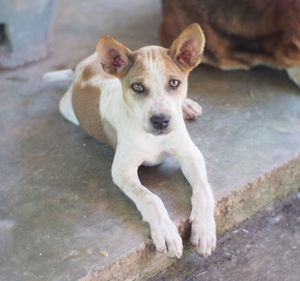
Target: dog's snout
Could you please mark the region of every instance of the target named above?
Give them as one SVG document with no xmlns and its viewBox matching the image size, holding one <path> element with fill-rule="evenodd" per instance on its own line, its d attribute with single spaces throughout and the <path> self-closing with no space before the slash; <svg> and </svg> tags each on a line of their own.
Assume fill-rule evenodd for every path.
<svg viewBox="0 0 300 281">
<path fill-rule="evenodd" d="M 157 115 L 153 115 L 150 119 L 152 126 L 156 129 L 166 129 L 168 127 L 169 123 L 169 122 L 171 118 L 169 115 L 163 114 L 159 114 Z"/>
</svg>

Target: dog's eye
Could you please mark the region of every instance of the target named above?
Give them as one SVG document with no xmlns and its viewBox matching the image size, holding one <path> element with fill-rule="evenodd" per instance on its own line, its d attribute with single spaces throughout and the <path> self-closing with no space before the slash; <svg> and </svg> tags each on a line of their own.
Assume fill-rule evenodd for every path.
<svg viewBox="0 0 300 281">
<path fill-rule="evenodd" d="M 142 84 L 139 82 L 135 82 L 137 83 L 133 83 L 131 86 L 132 90 L 138 93 L 142 93 L 144 92 L 144 88 Z"/>
<path fill-rule="evenodd" d="M 171 79 L 169 82 L 169 87 L 174 90 L 178 88 L 181 82 L 179 80 L 175 79 Z"/>
</svg>

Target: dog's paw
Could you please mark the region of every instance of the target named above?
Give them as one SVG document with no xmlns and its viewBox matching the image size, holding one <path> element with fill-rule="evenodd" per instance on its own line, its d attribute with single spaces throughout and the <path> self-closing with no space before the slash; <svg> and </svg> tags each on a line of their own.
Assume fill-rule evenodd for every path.
<svg viewBox="0 0 300 281">
<path fill-rule="evenodd" d="M 186 98 L 182 107 L 183 111 L 184 118 L 187 119 L 194 119 L 202 114 L 202 107 L 196 102 L 190 99 Z"/>
<path fill-rule="evenodd" d="M 182 241 L 182 240 L 174 223 L 170 220 L 166 221 L 165 220 L 157 224 L 153 224 L 151 227 L 151 236 L 155 246 L 156 246 L 156 249 L 160 252 L 166 253 L 168 257 L 172 258 L 176 258 L 175 257 L 179 259 L 182 255 L 183 248 Z"/>
<path fill-rule="evenodd" d="M 190 240 L 192 244 L 196 247 L 198 253 L 204 256 L 204 257 L 208 257 L 215 250 L 216 246 L 216 228 L 215 221 L 213 217 L 203 216 L 198 216 L 196 217 L 190 218 L 190 222 L 192 222 L 191 231 L 191 236 Z"/>
</svg>

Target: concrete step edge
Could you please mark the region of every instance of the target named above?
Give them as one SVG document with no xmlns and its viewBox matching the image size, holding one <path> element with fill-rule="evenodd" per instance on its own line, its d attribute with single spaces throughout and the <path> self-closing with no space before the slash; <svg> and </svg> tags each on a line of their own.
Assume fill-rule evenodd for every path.
<svg viewBox="0 0 300 281">
<path fill-rule="evenodd" d="M 262 209 L 267 205 L 285 196 L 294 190 L 300 187 L 300 153 L 291 159 L 276 167 L 233 192 L 221 198 L 216 202 L 215 215 L 218 236 L 222 234 L 237 224 L 243 221 Z M 103 281 L 146 280 L 172 264 L 177 260 L 169 259 L 164 255 L 157 252 L 150 239 L 148 239 L 126 255 L 120 257 L 106 267 L 95 267 L 91 269 L 87 275 L 79 280 L 84 281 Z M 190 227 L 187 219 L 177 222 L 179 231 L 183 237 L 188 237 Z M 189 242 L 185 241 L 185 249 L 184 254 L 186 254 L 194 248 L 189 246 Z"/>
</svg>

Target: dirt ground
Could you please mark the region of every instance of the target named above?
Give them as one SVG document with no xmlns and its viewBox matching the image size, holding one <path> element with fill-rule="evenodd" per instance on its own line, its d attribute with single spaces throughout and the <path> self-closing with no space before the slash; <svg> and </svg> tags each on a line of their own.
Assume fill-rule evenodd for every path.
<svg viewBox="0 0 300 281">
<path fill-rule="evenodd" d="M 203 259 L 194 251 L 180 260 L 175 264 L 151 279 L 151 281 L 179 281 L 183 280 L 190 281 L 195 280 L 220 281 L 300 281 L 300 189 L 281 200 L 274 203 L 236 227 L 229 231 L 219 238 L 216 252 L 212 256 L 207 259 Z"/>
</svg>

